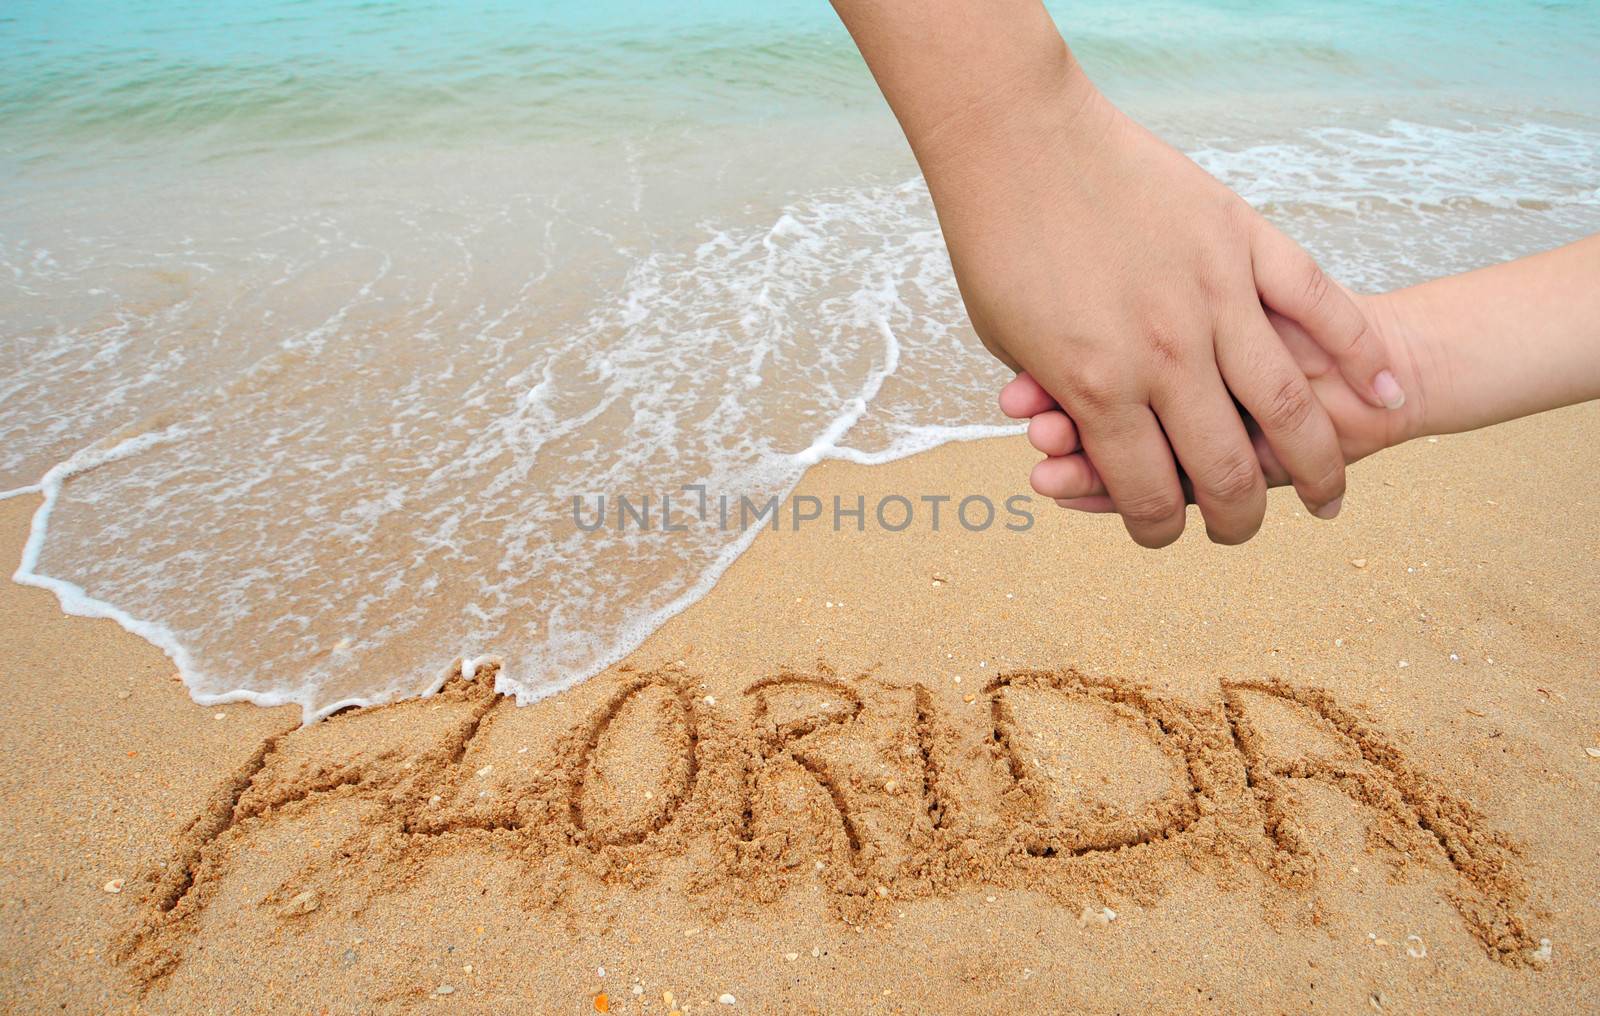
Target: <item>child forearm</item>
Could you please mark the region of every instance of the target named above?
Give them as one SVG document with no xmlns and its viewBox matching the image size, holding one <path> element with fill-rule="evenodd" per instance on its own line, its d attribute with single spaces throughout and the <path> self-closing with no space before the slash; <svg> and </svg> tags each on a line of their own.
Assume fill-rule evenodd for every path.
<svg viewBox="0 0 1600 1016">
<path fill-rule="evenodd" d="M 1413 332 L 1426 412 L 1421 431 L 1433 434 L 1460 432 L 1600 397 L 1600 238 L 1599 234 L 1561 248 L 1464 274 L 1442 278 L 1388 296 L 1404 327 Z"/>
</svg>

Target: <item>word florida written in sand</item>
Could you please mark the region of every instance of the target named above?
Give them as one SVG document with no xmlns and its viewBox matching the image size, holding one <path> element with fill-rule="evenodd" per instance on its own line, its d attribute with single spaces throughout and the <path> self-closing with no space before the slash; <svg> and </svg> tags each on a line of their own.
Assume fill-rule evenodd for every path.
<svg viewBox="0 0 1600 1016">
<path fill-rule="evenodd" d="M 493 667 L 466 681 L 458 674 L 434 697 L 356 711 L 269 738 L 182 831 L 171 859 L 138 881 L 139 908 L 118 952 L 146 984 L 174 969 L 218 887 L 256 862 L 252 841 L 318 807 L 344 807 L 352 816 L 346 839 L 309 854 L 261 903 L 281 920 L 296 920 L 342 894 L 380 894 L 405 880 L 386 875 L 462 851 L 487 850 L 525 866 L 513 884 L 530 908 L 558 908 L 583 886 L 618 892 L 664 882 L 704 908 L 709 919 L 771 903 L 796 886 L 819 888 L 842 921 L 867 925 L 902 900 L 989 886 L 1038 890 L 1073 913 L 1088 900 L 1127 899 L 1154 905 L 1175 876 L 1209 869 L 1233 885 L 1242 869 L 1256 869 L 1270 893 L 1315 894 L 1320 866 L 1303 791 L 1317 784 L 1342 796 L 1366 817 L 1368 848 L 1385 858 L 1397 878 L 1411 872 L 1436 880 L 1487 954 L 1507 964 L 1539 964 L 1546 952 L 1523 914 L 1528 895 L 1515 847 L 1402 747 L 1324 691 L 1269 681 L 1221 682 L 1214 700 L 1198 704 L 1066 670 L 1006 672 L 974 691 L 866 675 L 843 679 L 829 670 L 769 675 L 721 697 L 683 668 L 611 673 L 556 699 L 519 709 L 493 691 Z"/>
</svg>

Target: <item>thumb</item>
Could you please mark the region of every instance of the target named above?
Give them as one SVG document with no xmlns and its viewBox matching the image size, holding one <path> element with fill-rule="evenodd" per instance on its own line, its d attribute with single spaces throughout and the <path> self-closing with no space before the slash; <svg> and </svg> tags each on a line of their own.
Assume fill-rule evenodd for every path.
<svg viewBox="0 0 1600 1016">
<path fill-rule="evenodd" d="M 1393 410 L 1402 407 L 1406 398 L 1390 367 L 1388 353 L 1379 336 L 1346 292 L 1324 273 L 1314 260 L 1294 241 L 1262 219 L 1258 219 L 1252 235 L 1252 264 L 1258 293 L 1264 306 L 1299 324 L 1323 350 L 1330 355 L 1353 390 L 1375 407 Z"/>
</svg>

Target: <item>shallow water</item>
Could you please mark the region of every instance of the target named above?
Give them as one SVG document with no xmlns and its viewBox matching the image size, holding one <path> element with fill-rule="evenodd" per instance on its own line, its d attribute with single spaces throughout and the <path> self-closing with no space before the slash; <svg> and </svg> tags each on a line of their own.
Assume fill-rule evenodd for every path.
<svg viewBox="0 0 1600 1016">
<path fill-rule="evenodd" d="M 24 570 L 78 611 L 108 613 L 171 652 L 198 698 L 301 702 L 309 714 L 427 689 L 460 657 L 500 656 L 502 689 L 536 697 L 595 672 L 703 591 L 751 537 L 734 527 L 582 532 L 570 517 L 573 495 L 655 495 L 691 484 L 757 501 L 787 491 L 809 464 L 830 456 L 877 462 L 955 439 L 1006 431 L 991 402 L 1003 375 L 967 329 L 925 189 L 849 40 L 821 4 L 9 4 L 0 22 L 0 353 L 0 489 L 43 484 L 51 499 Z M 1545 247 L 1600 229 L 1600 25 L 1591 4 L 1340 4 L 1165 4 L 1055 4 L 1057 18 L 1102 87 L 1299 237 L 1348 283 L 1383 288 Z"/>
</svg>

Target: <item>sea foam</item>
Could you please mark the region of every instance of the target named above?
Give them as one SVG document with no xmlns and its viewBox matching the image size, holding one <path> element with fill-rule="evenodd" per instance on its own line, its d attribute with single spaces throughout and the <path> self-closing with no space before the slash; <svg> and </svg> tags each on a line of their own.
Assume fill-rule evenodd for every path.
<svg viewBox="0 0 1600 1016">
<path fill-rule="evenodd" d="M 398 152 L 376 172 L 370 152 L 195 171 L 181 194 L 140 176 L 42 205 L 14 197 L 2 209 L 0 296 L 12 328 L 0 339 L 12 364 L 0 410 L 0 477 L 41 499 L 17 580 L 52 590 L 70 612 L 110 618 L 168 652 L 200 702 L 297 703 L 311 720 L 341 708 L 434 691 L 451 671 L 497 662 L 499 689 L 527 701 L 565 688 L 617 660 L 708 590 L 758 530 L 577 529 L 566 515 L 571 496 L 649 494 L 690 484 L 759 501 L 788 495 L 808 467 L 827 458 L 876 464 L 949 442 L 1018 432 L 993 406 L 1006 374 L 970 332 L 926 190 L 895 157 L 857 179 L 777 188 L 761 175 L 792 138 L 755 145 L 744 128 L 696 141 L 653 173 L 640 173 L 634 144 L 455 154 Z M 1569 124 L 1428 124 L 1387 118 L 1362 126 L 1281 127 L 1196 147 L 1195 158 L 1305 241 L 1336 276 L 1363 287 L 1390 286 L 1551 245 L 1600 226 L 1592 167 L 1600 133 Z M 39 212 L 67 201 L 71 215 Z"/>
</svg>

